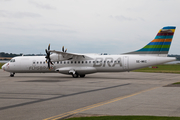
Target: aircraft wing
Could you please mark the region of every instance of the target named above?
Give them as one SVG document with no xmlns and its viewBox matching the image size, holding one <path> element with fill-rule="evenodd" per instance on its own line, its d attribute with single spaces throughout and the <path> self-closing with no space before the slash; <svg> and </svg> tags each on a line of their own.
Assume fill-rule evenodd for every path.
<svg viewBox="0 0 180 120">
<path fill-rule="evenodd" d="M 49 51 L 49 52 L 59 54 L 65 59 L 69 60 L 74 58 L 75 59 L 83 58 L 88 59 L 93 59 L 90 57 L 82 54 L 70 53 L 60 51 L 50 50 Z"/>
</svg>

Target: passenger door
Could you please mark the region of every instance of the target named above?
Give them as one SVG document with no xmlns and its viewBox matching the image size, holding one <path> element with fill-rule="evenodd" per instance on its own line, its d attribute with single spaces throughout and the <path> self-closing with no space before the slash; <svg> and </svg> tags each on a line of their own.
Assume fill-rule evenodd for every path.
<svg viewBox="0 0 180 120">
<path fill-rule="evenodd" d="M 128 70 L 129 68 L 129 57 L 128 56 L 124 56 L 123 59 L 123 66 L 124 70 Z"/>
</svg>

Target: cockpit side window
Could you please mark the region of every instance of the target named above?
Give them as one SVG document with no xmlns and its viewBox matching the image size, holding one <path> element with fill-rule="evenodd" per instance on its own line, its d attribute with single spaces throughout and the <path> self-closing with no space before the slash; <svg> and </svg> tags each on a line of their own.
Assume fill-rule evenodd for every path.
<svg viewBox="0 0 180 120">
<path fill-rule="evenodd" d="M 11 59 L 10 62 L 15 62 L 15 59 Z"/>
</svg>

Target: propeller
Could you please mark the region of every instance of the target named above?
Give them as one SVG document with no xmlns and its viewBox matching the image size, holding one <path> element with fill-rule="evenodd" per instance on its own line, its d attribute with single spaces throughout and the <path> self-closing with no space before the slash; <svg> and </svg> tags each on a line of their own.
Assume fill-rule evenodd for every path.
<svg viewBox="0 0 180 120">
<path fill-rule="evenodd" d="M 67 52 L 67 48 L 65 51 L 64 49 L 64 45 L 62 48 L 62 52 Z"/>
<path fill-rule="evenodd" d="M 62 52 L 64 52 L 64 45 L 62 48 Z"/>
<path fill-rule="evenodd" d="M 48 49 L 45 49 L 46 54 L 45 59 L 46 57 L 46 62 L 48 65 L 49 70 L 50 68 L 50 64 L 54 65 L 53 64 L 51 61 L 50 56 L 50 43 L 48 46 Z M 65 51 L 64 49 L 64 45 L 62 48 L 62 52 L 67 52 L 67 48 Z"/>
<path fill-rule="evenodd" d="M 50 50 L 49 52 L 50 48 L 50 44 L 48 45 L 48 49 L 49 50 L 45 49 L 46 55 L 45 59 L 46 57 L 46 63 L 48 63 L 48 67 L 50 70 L 50 64 L 54 65 L 53 64 L 51 61 L 50 56 Z"/>
</svg>

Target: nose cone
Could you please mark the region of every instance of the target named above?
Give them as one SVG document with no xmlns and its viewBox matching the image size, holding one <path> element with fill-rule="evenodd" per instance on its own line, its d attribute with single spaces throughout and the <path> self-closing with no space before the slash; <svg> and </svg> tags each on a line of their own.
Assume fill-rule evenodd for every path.
<svg viewBox="0 0 180 120">
<path fill-rule="evenodd" d="M 5 69 L 6 64 L 5 64 L 1 67 L 4 71 Z"/>
</svg>

